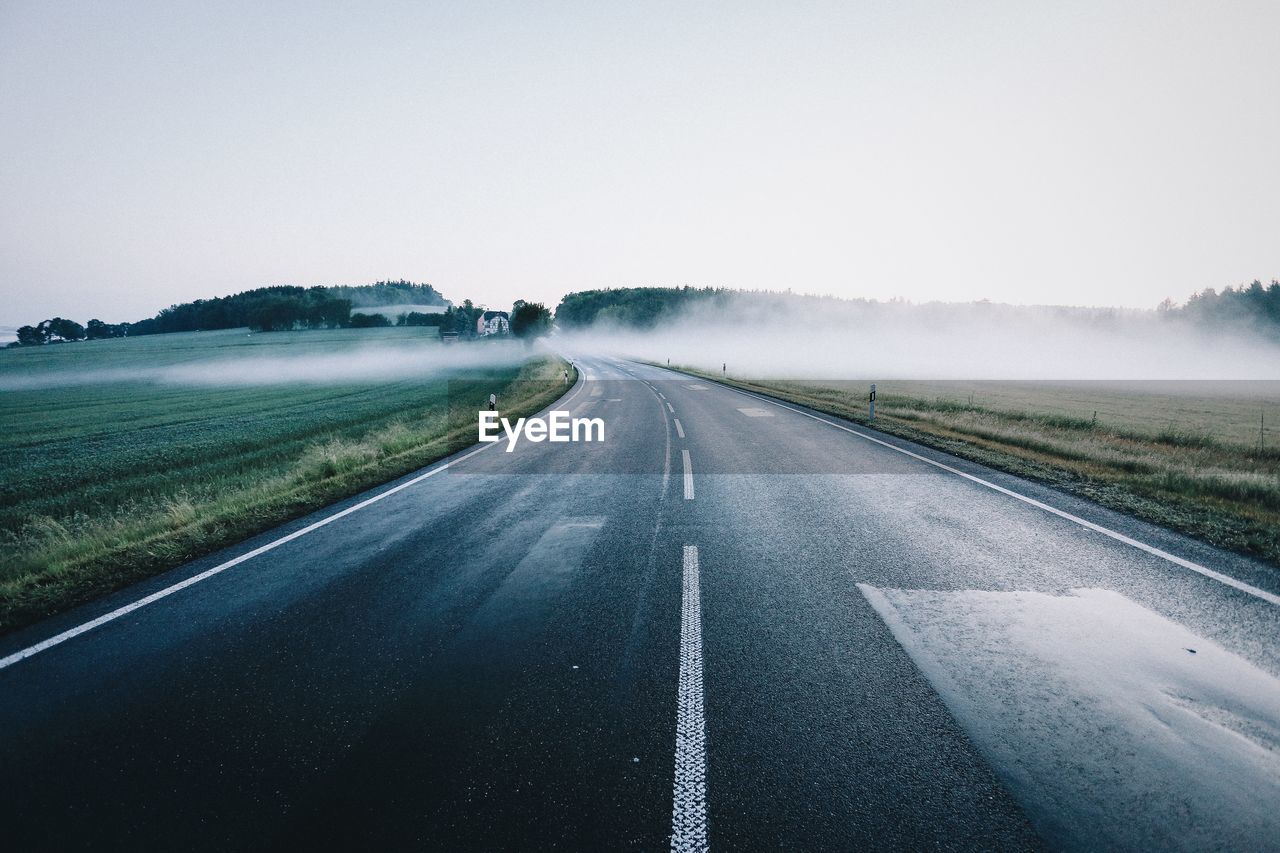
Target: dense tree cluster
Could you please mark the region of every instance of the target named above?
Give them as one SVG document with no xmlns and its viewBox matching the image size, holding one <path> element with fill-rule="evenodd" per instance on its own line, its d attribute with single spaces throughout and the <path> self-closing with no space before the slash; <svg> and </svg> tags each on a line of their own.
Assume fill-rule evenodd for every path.
<svg viewBox="0 0 1280 853">
<path fill-rule="evenodd" d="M 53 342 L 246 327 L 260 331 L 281 331 L 297 329 L 338 328 L 354 325 L 352 308 L 395 304 L 446 305 L 447 301 L 432 286 L 404 281 L 387 281 L 363 286 L 312 287 L 276 286 L 259 288 L 224 297 L 197 300 L 167 307 L 153 317 L 132 323 L 109 324 L 96 319 L 89 321 L 87 328 L 73 321 L 56 318 L 18 329 L 17 345 L 26 346 Z M 435 321 L 416 320 L 410 325 L 441 325 Z M 379 321 L 362 319 L 361 324 L 377 325 Z M 391 321 L 382 316 L 383 324 L 390 325 Z"/>
<path fill-rule="evenodd" d="M 163 333 L 247 327 L 263 331 L 279 331 L 297 328 L 334 328 L 346 325 L 350 317 L 351 300 L 332 296 L 326 287 L 272 286 L 247 291 L 232 295 L 171 306 L 160 311 L 155 317 L 130 324 L 127 332 L 129 336 Z"/>
<path fill-rule="evenodd" d="M 397 326 L 418 327 L 444 327 L 448 318 L 447 312 L 427 313 L 414 311 L 398 316 Z"/>
<path fill-rule="evenodd" d="M 590 290 L 565 295 L 555 313 L 555 322 L 564 327 L 579 327 L 602 322 L 643 329 L 655 327 L 693 308 L 727 309 L 733 302 L 737 317 L 752 309 L 760 322 L 768 322 L 770 313 L 796 307 L 819 310 L 832 303 L 857 304 L 867 309 L 884 309 L 896 305 L 860 299 L 848 300 L 766 291 L 749 292 L 712 288 L 690 288 L 639 287 Z M 1161 317 L 1180 320 L 1200 326 L 1251 327 L 1273 335 L 1280 335 L 1280 281 L 1272 281 L 1268 287 L 1256 280 L 1250 284 L 1218 291 L 1211 288 L 1192 296 L 1183 306 L 1166 299 L 1157 309 Z M 1060 308 L 1044 309 L 1072 316 L 1088 316 L 1090 322 L 1101 324 L 1116 321 L 1120 315 L 1115 309 Z M 1000 307 L 983 302 L 973 307 Z M 931 306 L 916 306 L 923 310 Z"/>
<path fill-rule="evenodd" d="M 397 281 L 382 281 L 369 285 L 352 286 L 348 285 L 331 286 L 327 288 L 332 297 L 349 299 L 354 307 L 360 308 L 412 304 L 419 305 L 444 306 L 449 303 L 435 288 L 428 284 L 419 284 L 403 280 Z"/>
<path fill-rule="evenodd" d="M 486 309 L 482 306 L 474 305 L 471 299 L 466 299 L 461 306 L 454 306 L 447 310 L 446 314 L 441 326 L 442 332 L 450 332 L 455 333 L 464 338 L 476 337 L 477 331 L 477 321 Z"/>
<path fill-rule="evenodd" d="M 22 326 L 17 331 L 18 345 L 37 345 L 52 342 L 61 342 L 82 340 L 86 338 L 86 328 L 77 322 L 58 317 L 40 322 L 35 326 Z"/>
<path fill-rule="evenodd" d="M 106 323 L 98 319 L 90 319 L 86 326 L 86 338 L 91 340 L 124 337 L 128 334 L 130 325 L 126 323 L 114 324 Z"/>
<path fill-rule="evenodd" d="M 730 299 L 737 292 L 721 288 L 692 288 L 687 286 L 680 288 L 658 287 L 617 288 L 581 291 L 565 295 L 555 313 L 555 321 L 562 326 L 585 326 L 597 322 L 609 322 L 641 328 L 655 327 L 664 319 L 698 303 L 712 302 Z"/>
<path fill-rule="evenodd" d="M 1202 324 L 1253 325 L 1272 334 L 1280 335 L 1280 281 L 1273 280 L 1268 287 L 1256 279 L 1252 284 L 1226 288 L 1220 292 L 1210 288 L 1192 296 L 1185 305 L 1179 306 L 1167 299 L 1160 306 L 1161 314 L 1182 317 Z"/>
<path fill-rule="evenodd" d="M 388 327 L 392 325 L 390 320 L 384 315 L 379 313 L 368 314 L 357 312 L 351 314 L 349 320 L 349 326 L 352 328 L 369 328 Z"/>
<path fill-rule="evenodd" d="M 551 312 L 541 303 L 535 303 L 518 300 L 514 303 L 510 318 L 510 324 L 511 334 L 517 337 L 531 339 L 539 337 L 547 333 L 550 329 L 552 321 Z"/>
</svg>

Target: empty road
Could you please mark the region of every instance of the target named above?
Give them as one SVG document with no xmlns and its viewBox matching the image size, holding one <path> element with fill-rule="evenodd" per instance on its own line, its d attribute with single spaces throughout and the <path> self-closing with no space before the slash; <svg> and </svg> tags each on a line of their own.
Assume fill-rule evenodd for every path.
<svg viewBox="0 0 1280 853">
<path fill-rule="evenodd" d="M 603 443 L 487 445 L 0 641 L 0 832 L 8 849 L 251 849 L 343 846 L 376 849 L 1280 849 L 1280 577 L 1275 570 L 1019 479 L 797 408 L 647 365 L 581 354 L 579 382 L 554 408 L 605 420 Z"/>
</svg>

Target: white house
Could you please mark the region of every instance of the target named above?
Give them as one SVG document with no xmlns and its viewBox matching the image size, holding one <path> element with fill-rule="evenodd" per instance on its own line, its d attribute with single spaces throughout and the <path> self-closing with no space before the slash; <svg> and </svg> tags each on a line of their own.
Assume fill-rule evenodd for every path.
<svg viewBox="0 0 1280 853">
<path fill-rule="evenodd" d="M 477 320 L 476 333 L 480 336 L 510 334 L 509 316 L 507 312 L 501 311 L 485 311 Z"/>
</svg>

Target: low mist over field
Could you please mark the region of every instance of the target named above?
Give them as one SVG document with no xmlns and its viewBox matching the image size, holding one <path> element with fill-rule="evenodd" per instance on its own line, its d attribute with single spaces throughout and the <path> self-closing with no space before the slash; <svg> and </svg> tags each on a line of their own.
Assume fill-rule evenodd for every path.
<svg viewBox="0 0 1280 853">
<path fill-rule="evenodd" d="M 726 294 L 637 322 L 606 307 L 591 324 L 562 323 L 562 342 L 571 348 L 598 349 L 660 362 L 719 370 L 724 364 L 731 375 L 765 378 L 972 379 L 1280 379 L 1280 340 L 1263 330 L 1240 325 L 1196 323 L 1158 311 L 999 305 L 987 303 L 917 305 L 802 297 L 779 294 Z"/>
<path fill-rule="evenodd" d="M 216 387 L 377 383 L 443 377 L 465 370 L 517 365 L 529 355 L 529 347 L 512 340 L 470 345 L 443 345 L 433 335 L 410 329 L 250 334 L 241 329 L 54 345 L 6 352 L 0 362 L 0 390 L 13 391 L 108 383 L 142 382 L 177 386 Z"/>
</svg>

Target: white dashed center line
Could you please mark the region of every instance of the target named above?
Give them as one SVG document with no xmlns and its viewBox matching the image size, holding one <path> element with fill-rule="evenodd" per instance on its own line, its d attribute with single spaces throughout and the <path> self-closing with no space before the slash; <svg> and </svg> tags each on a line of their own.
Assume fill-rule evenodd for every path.
<svg viewBox="0 0 1280 853">
<path fill-rule="evenodd" d="M 682 450 L 683 468 L 684 496 L 686 500 L 694 500 L 694 488 L 692 471 L 689 450 Z"/>
<path fill-rule="evenodd" d="M 685 434 L 682 426 L 678 418 L 673 419 L 676 431 L 678 435 L 681 439 L 685 439 Z"/>
<path fill-rule="evenodd" d="M 679 675 L 671 847 L 672 853 L 701 853 L 708 850 L 706 790 L 706 748 L 703 679 L 699 563 L 697 546 L 685 545 L 683 551 L 683 588 Z"/>
</svg>

